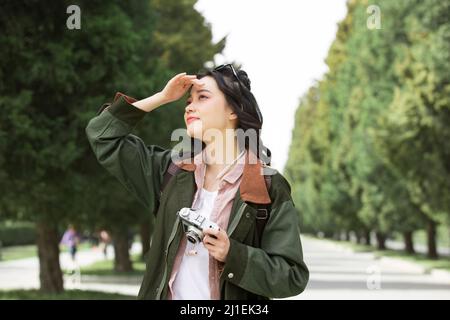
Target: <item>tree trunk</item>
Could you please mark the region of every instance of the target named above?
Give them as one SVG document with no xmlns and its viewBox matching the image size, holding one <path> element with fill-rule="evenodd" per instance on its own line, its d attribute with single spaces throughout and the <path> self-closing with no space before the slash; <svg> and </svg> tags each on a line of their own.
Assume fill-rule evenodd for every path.
<svg viewBox="0 0 450 320">
<path fill-rule="evenodd" d="M 386 248 L 385 244 L 386 238 L 386 237 L 383 233 L 379 232 L 376 232 L 377 245 L 377 249 L 380 250 L 385 250 Z"/>
<path fill-rule="evenodd" d="M 150 223 L 148 222 L 142 222 L 140 226 L 140 236 L 142 245 L 142 249 L 141 258 L 144 262 L 144 257 L 150 248 Z"/>
<path fill-rule="evenodd" d="M 355 232 L 356 242 L 357 244 L 361 244 L 362 240 L 362 238 L 360 232 Z"/>
<path fill-rule="evenodd" d="M 114 261 L 114 270 L 117 272 L 129 272 L 133 270 L 129 252 L 129 243 L 127 233 L 122 231 L 113 233 L 112 237 L 115 256 Z"/>
<path fill-rule="evenodd" d="M 369 231 L 365 231 L 364 234 L 364 244 L 370 246 L 371 244 L 371 232 Z"/>
<path fill-rule="evenodd" d="M 48 293 L 59 293 L 63 292 L 63 278 L 59 260 L 59 239 L 56 227 L 50 223 L 41 222 L 36 224 L 37 232 L 37 242 L 39 262 L 40 274 L 39 273 L 41 291 Z"/>
<path fill-rule="evenodd" d="M 373 243 L 372 242 L 370 238 L 370 231 L 364 231 L 364 235 L 363 236 L 364 240 L 364 244 L 367 246 L 369 246 Z"/>
<path fill-rule="evenodd" d="M 433 220 L 429 220 L 427 226 L 427 239 L 428 251 L 427 256 L 432 259 L 437 259 L 438 257 L 437 249 L 436 244 L 436 224 Z"/>
<path fill-rule="evenodd" d="M 345 240 L 346 241 L 350 241 L 351 237 L 350 236 L 350 231 L 346 231 L 344 232 Z"/>
<path fill-rule="evenodd" d="M 409 254 L 414 254 L 415 252 L 413 240 L 413 232 L 411 231 L 407 231 L 403 233 L 403 234 L 405 246 L 405 252 Z"/>
<path fill-rule="evenodd" d="M 324 233 L 324 237 L 327 239 L 333 239 L 334 237 L 334 233 L 330 232 L 331 231 L 327 231 L 325 232 Z"/>
</svg>

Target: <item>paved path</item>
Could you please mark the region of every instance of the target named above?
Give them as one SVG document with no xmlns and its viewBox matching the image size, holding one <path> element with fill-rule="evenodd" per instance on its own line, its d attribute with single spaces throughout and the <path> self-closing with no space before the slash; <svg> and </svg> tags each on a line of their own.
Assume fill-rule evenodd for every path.
<svg viewBox="0 0 450 320">
<path fill-rule="evenodd" d="M 430 274 L 424 274 L 424 268 L 416 264 L 392 258 L 386 258 L 376 259 L 372 253 L 355 253 L 343 246 L 327 241 L 303 237 L 304 252 L 305 260 L 310 270 L 310 281 L 305 292 L 292 299 L 450 299 L 450 273 L 444 272 L 434 272 Z"/>
<path fill-rule="evenodd" d="M 0 262 L 0 290 L 19 289 L 35 289 L 39 288 L 39 263 L 37 258 L 26 258 L 28 259 L 13 260 L 4 262 Z M 65 276 L 65 288 L 68 289 L 94 290 L 98 291 L 113 292 L 132 295 L 137 295 L 139 287 L 136 283 L 128 284 L 97 283 L 90 281 L 85 283 L 80 281 L 80 277 L 75 276 L 69 277 Z M 88 250 L 79 251 L 76 259 L 78 266 L 85 266 L 104 259 L 103 252 L 97 249 L 92 249 Z M 61 267 L 65 270 L 74 268 L 74 265 L 68 253 L 64 252 L 60 254 Z M 132 253 L 139 253 L 141 250 L 141 244 L 135 243 L 132 248 Z M 108 257 L 112 258 L 114 254 L 112 246 L 108 246 Z"/>
<path fill-rule="evenodd" d="M 424 268 L 412 263 L 390 258 L 377 259 L 370 253 L 354 253 L 348 248 L 326 241 L 303 237 L 304 252 L 305 260 L 310 270 L 310 281 L 304 293 L 291 299 L 305 300 L 310 299 L 450 299 L 450 276 L 447 272 L 424 274 Z M 27 288 L 38 288 L 38 262 L 35 258 L 0 263 L 0 289 Z M 72 288 L 113 292 L 137 296 L 140 282 L 138 278 L 134 277 L 126 281 L 103 281 L 99 283 L 94 280 L 80 282 L 73 278 L 66 278 L 65 285 L 67 289 Z M 103 259 L 102 253 L 98 251 L 83 251 L 78 254 L 79 265 L 85 265 Z M 64 252 L 61 256 L 61 265 L 67 268 L 70 264 L 70 257 Z M 138 244 L 132 248 L 134 252 L 139 252 L 140 248 Z"/>
</svg>

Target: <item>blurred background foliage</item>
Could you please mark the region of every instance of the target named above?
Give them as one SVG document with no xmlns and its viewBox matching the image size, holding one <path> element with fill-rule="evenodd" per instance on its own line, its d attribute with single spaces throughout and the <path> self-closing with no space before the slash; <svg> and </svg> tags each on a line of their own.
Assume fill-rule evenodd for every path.
<svg viewBox="0 0 450 320">
<path fill-rule="evenodd" d="M 336 238 L 350 238 L 352 233 L 358 242 L 371 243 L 371 234 L 375 235 L 376 247 L 384 250 L 386 238 L 398 233 L 403 235 L 406 251 L 414 253 L 413 232 L 426 230 L 428 256 L 435 259 L 438 255 L 436 248 L 436 229 L 439 224 L 449 235 L 450 213 L 450 23 L 449 18 L 450 2 L 434 0 L 425 1 L 411 0 L 389 1 L 350 0 L 347 15 L 339 25 L 338 32 L 326 59 L 329 69 L 323 79 L 314 84 L 302 98 L 296 113 L 295 126 L 285 172 L 293 187 L 293 196 L 302 217 L 304 231 Z M 369 5 L 377 5 L 381 10 L 381 29 L 371 29 L 367 27 L 368 14 L 366 10 Z"/>
<path fill-rule="evenodd" d="M 109 176 L 98 164 L 88 144 L 84 129 L 103 103 L 111 101 L 118 90 L 139 99 L 160 91 L 170 78 L 180 72 L 194 73 L 224 49 L 226 38 L 213 44 L 211 27 L 200 13 L 194 9 L 195 0 L 110 1 L 106 2 L 79 0 L 77 4 L 81 10 L 81 30 L 70 30 L 66 27 L 68 1 L 2 0 L 0 4 L 0 111 L 0 221 L 27 221 L 35 224 L 40 263 L 41 287 L 46 292 L 60 292 L 63 288 L 58 258 L 59 252 L 58 244 L 62 231 L 71 223 L 84 230 L 108 230 L 114 239 L 117 271 L 129 271 L 132 267 L 128 253 L 127 236 L 131 231 L 141 231 L 144 250 L 148 249 L 152 224 L 151 213 L 144 210 L 115 179 Z M 141 122 L 136 132 L 146 141 L 169 148 L 171 130 L 183 126 L 184 101 L 179 101 Z"/>
</svg>

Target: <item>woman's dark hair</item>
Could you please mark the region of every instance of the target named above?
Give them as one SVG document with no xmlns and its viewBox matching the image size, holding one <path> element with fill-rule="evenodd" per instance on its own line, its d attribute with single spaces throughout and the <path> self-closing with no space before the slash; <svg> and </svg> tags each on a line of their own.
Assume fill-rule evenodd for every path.
<svg viewBox="0 0 450 320">
<path fill-rule="evenodd" d="M 231 68 L 223 68 L 219 70 L 209 69 L 202 69 L 196 75 L 198 79 L 208 76 L 212 77 L 216 82 L 220 90 L 224 93 L 226 100 L 237 116 L 238 120 L 238 124 L 237 128 L 247 132 L 253 129 L 256 134 L 256 141 L 251 141 L 252 134 L 245 139 L 244 146 L 246 149 L 251 148 L 255 155 L 268 165 L 270 165 L 271 153 L 269 149 L 263 145 L 260 135 L 260 131 L 263 123 L 263 118 L 256 100 L 251 90 L 251 82 L 247 74 L 244 70 L 235 68 L 236 74 L 239 79 L 237 79 Z"/>
</svg>

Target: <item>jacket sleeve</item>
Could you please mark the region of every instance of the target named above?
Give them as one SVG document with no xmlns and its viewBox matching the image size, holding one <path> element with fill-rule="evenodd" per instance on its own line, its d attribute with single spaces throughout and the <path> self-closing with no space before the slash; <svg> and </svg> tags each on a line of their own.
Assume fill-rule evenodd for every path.
<svg viewBox="0 0 450 320">
<path fill-rule="evenodd" d="M 303 257 L 299 226 L 299 217 L 292 200 L 287 200 L 271 210 L 271 214 L 264 231 L 260 249 L 239 242 L 230 238 L 230 248 L 223 271 L 225 279 L 246 290 L 265 297 L 274 298 L 282 298 L 297 295 L 304 291 L 309 279 L 309 271 L 303 260 Z"/>
<path fill-rule="evenodd" d="M 103 105 L 97 116 L 90 120 L 86 128 L 87 137 L 98 161 L 108 172 L 114 176 L 147 208 L 154 212 L 159 195 L 163 175 L 170 162 L 171 149 L 166 150 L 156 145 L 146 146 L 140 138 L 130 133 L 134 126 L 148 113 L 130 104 L 137 100 L 119 93 L 112 104 Z"/>
</svg>

